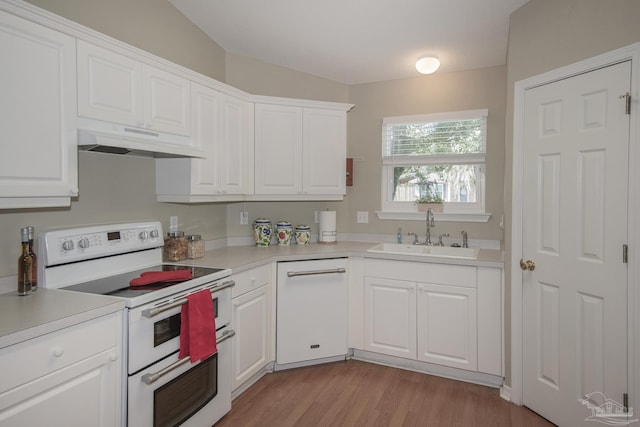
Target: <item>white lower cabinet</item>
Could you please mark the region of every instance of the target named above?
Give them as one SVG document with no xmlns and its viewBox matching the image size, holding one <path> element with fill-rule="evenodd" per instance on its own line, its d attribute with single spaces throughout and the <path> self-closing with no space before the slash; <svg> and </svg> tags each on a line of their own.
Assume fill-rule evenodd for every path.
<svg viewBox="0 0 640 427">
<path fill-rule="evenodd" d="M 0 350 L 0 363 L 7 367 L 0 385 L 0 426 L 13 427 L 46 425 L 71 427 L 100 426 L 113 426 L 122 424 L 122 378 L 123 374 L 122 351 L 122 312 L 117 312 L 21 343 Z"/>
<path fill-rule="evenodd" d="M 365 302 L 364 306 L 365 320 L 365 350 L 401 357 L 416 359 L 416 284 L 412 282 L 372 277 L 365 277 Z"/>
<path fill-rule="evenodd" d="M 236 285 L 233 289 L 234 295 L 232 302 L 232 318 L 233 328 L 236 333 L 232 340 L 233 357 L 232 366 L 232 390 L 235 390 L 261 371 L 273 360 L 273 349 L 275 341 L 272 322 L 272 303 L 270 278 L 271 266 L 264 266 L 234 275 Z"/>
<path fill-rule="evenodd" d="M 417 326 L 418 348 L 418 360 L 438 364 L 474 371 L 477 370 L 476 295 L 476 289 L 472 288 L 426 284 L 418 284 L 417 300 L 418 322 Z"/>
<path fill-rule="evenodd" d="M 493 375 L 502 376 L 502 298 L 501 269 L 495 268 L 414 262 L 366 259 L 364 271 L 364 350 L 414 360 Z"/>
</svg>

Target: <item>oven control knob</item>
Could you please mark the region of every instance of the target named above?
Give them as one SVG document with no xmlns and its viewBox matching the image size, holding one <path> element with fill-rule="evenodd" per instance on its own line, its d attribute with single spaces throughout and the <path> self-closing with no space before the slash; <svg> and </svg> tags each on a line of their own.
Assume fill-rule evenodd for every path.
<svg viewBox="0 0 640 427">
<path fill-rule="evenodd" d="M 62 249 L 65 251 L 70 251 L 74 249 L 74 245 L 73 241 L 69 240 L 62 242 Z"/>
<path fill-rule="evenodd" d="M 145 240 L 149 238 L 149 233 L 147 231 L 143 231 L 139 233 L 139 237 L 141 240 Z"/>
<path fill-rule="evenodd" d="M 89 248 L 90 246 L 90 242 L 88 238 L 83 238 L 79 240 L 78 244 L 80 248 L 85 249 Z"/>
<path fill-rule="evenodd" d="M 155 238 L 154 239 L 159 237 L 159 233 L 157 229 L 153 229 L 152 231 L 151 229 L 150 236 L 151 238 Z"/>
</svg>

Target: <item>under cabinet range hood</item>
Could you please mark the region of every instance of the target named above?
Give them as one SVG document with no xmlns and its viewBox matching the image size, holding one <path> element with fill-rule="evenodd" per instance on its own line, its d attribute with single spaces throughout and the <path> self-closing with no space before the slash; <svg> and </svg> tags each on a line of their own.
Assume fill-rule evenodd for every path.
<svg viewBox="0 0 640 427">
<path fill-rule="evenodd" d="M 204 158 L 205 154 L 203 150 L 193 147 L 190 137 L 181 135 L 160 132 L 153 130 L 82 118 L 78 118 L 78 149 L 83 151 L 157 158 L 178 157 Z"/>
</svg>

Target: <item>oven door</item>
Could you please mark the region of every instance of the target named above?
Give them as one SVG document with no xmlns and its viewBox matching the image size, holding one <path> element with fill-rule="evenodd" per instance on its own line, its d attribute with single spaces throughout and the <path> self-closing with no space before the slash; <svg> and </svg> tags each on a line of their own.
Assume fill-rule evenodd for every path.
<svg viewBox="0 0 640 427">
<path fill-rule="evenodd" d="M 128 364 L 128 374 L 131 375 L 179 350 L 180 346 L 181 309 L 187 295 L 205 288 L 216 288 L 212 295 L 217 330 L 231 323 L 231 287 L 234 283 L 231 279 L 223 282 L 210 283 L 166 299 L 131 309 L 129 313 Z"/>
<path fill-rule="evenodd" d="M 231 341 L 227 340 L 236 333 L 228 327 L 223 327 L 217 334 L 217 353 L 202 361 L 191 363 L 189 357 L 178 359 L 178 352 L 128 378 L 128 427 L 175 426 L 210 427 L 231 409 Z"/>
</svg>

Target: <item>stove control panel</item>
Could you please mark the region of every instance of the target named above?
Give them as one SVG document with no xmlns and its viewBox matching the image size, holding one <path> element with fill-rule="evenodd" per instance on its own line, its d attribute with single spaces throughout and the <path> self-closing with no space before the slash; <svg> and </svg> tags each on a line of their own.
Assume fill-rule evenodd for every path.
<svg viewBox="0 0 640 427">
<path fill-rule="evenodd" d="M 39 240 L 40 252 L 45 259 L 45 265 L 50 266 L 66 263 L 129 253 L 147 249 L 157 248 L 163 246 L 163 237 L 161 222 L 142 222 L 79 228 L 47 232 L 41 235 Z"/>
</svg>

